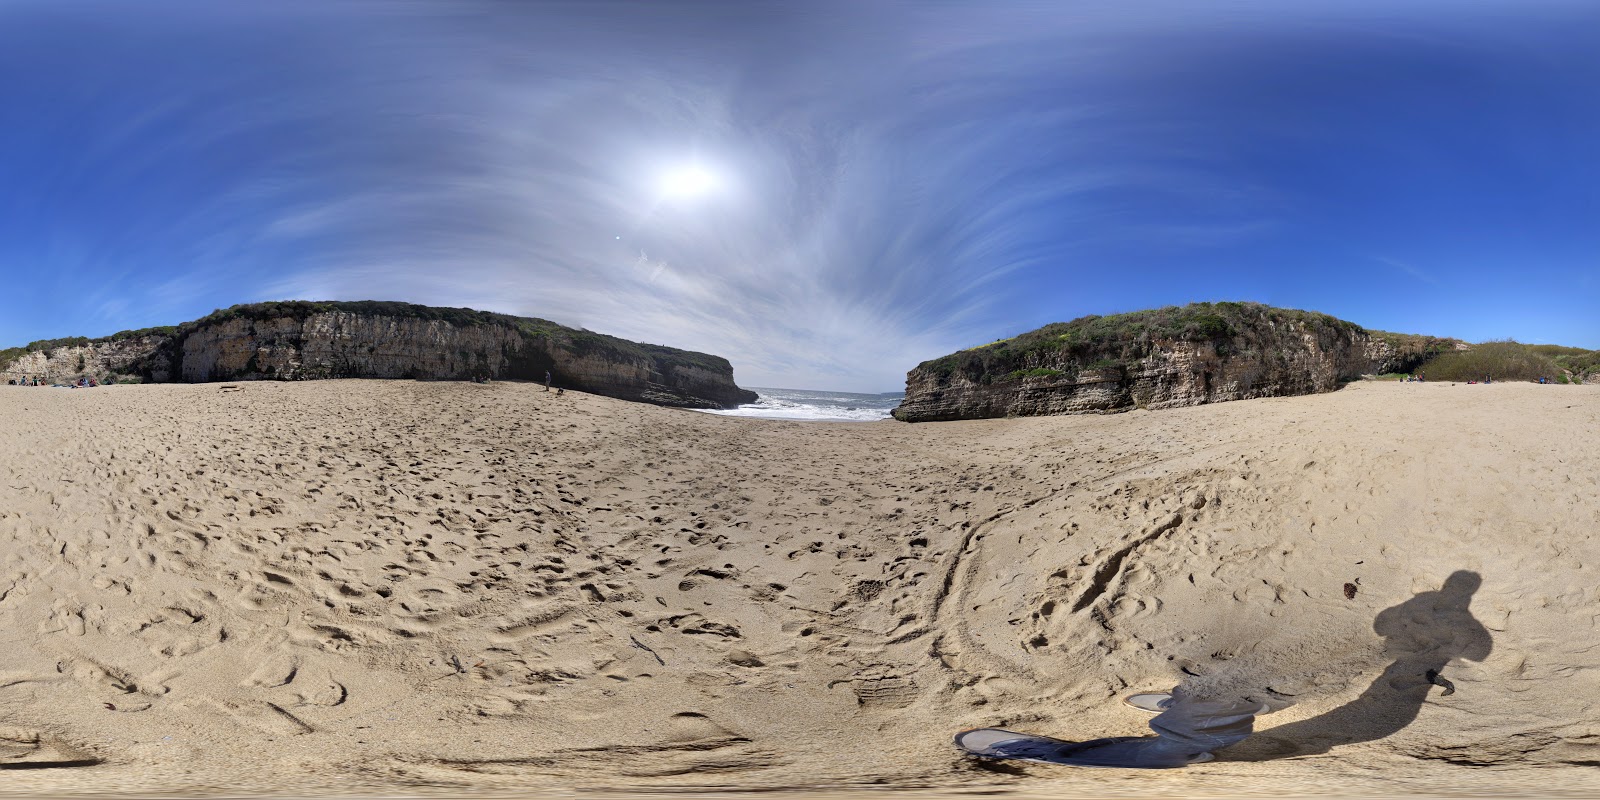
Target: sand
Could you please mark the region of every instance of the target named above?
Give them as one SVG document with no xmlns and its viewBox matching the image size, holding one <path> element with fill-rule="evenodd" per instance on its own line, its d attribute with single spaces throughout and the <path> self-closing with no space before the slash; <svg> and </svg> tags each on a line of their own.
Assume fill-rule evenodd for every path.
<svg viewBox="0 0 1600 800">
<path fill-rule="evenodd" d="M 1247 796 L 1298 794 L 1587 794 L 1600 762 L 1600 501 L 1600 387 L 1359 383 L 1329 394 L 1130 414 L 923 424 L 796 423 L 712 416 L 518 384 L 331 381 L 295 384 L 120 386 L 83 390 L 0 387 L 0 793 L 406 793 L 795 789 L 836 796 L 889 787 L 936 795 Z M 949 742 L 960 728 L 999 725 L 1073 739 L 1145 733 L 1146 716 L 1120 705 L 1118 695 L 1180 682 L 1256 687 L 1293 706 L 1258 720 L 1258 735 L 1207 765 L 1160 772 L 1085 769 L 964 759 Z M 1450 696 L 1416 672 L 1426 662 L 1456 686 Z"/>
</svg>

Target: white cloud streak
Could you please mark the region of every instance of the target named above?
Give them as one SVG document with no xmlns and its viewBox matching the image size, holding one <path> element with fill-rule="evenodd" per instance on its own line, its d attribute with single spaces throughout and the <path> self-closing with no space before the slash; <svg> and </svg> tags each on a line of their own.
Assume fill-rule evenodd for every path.
<svg viewBox="0 0 1600 800">
<path fill-rule="evenodd" d="M 1187 14 L 1184 3 L 1119 12 L 1027 5 L 770 4 L 367 2 L 290 2 L 260 5 L 190 4 L 177 27 L 101 8 L 128 23 L 125 40 L 141 42 L 142 71 L 94 74 L 96 97 L 129 97 L 79 166 L 84 175 L 100 169 L 147 195 L 169 186 L 175 196 L 131 216 L 126 233 L 169 260 L 161 280 L 124 276 L 124 295 L 146 310 L 264 299 L 390 299 L 534 315 L 611 334 L 727 356 L 742 384 L 878 391 L 896 388 L 916 362 L 1029 326 L 1008 322 L 1008 306 L 1030 299 L 1023 275 L 1049 268 L 1056 284 L 1106 265 L 1077 262 L 1083 244 L 1132 238 L 1197 249 L 1271 233 L 1288 198 L 1267 187 L 1237 184 L 1210 162 L 1204 137 L 1147 107 L 1149 90 L 1169 79 L 1158 53 L 1177 62 L 1217 43 L 1211 33 L 1339 24 L 1377 12 L 1367 4 L 1302 4 L 1264 16 L 1250 3 Z M 692 162 L 722 177 L 716 191 L 700 197 L 661 197 L 659 173 Z M 1158 198 L 1182 212 L 1142 219 L 1126 213 L 1128 191 Z M 126 251 L 117 235 L 103 234 L 74 263 L 107 263 Z M 1384 261 L 1426 281 L 1420 270 Z"/>
</svg>

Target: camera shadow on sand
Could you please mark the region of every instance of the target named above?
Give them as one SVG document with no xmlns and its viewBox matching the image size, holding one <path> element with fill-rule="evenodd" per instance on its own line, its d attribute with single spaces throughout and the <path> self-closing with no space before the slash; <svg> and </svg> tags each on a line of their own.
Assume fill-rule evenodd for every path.
<svg viewBox="0 0 1600 800">
<path fill-rule="evenodd" d="M 1336 747 L 1383 739 L 1403 730 L 1416 719 L 1430 692 L 1436 688 L 1430 676 L 1439 675 L 1454 658 L 1481 661 L 1491 653 L 1492 639 L 1487 629 L 1473 616 L 1468 606 L 1483 580 L 1477 572 L 1458 571 L 1449 576 L 1439 590 L 1419 593 L 1409 600 L 1378 613 L 1373 630 L 1384 639 L 1385 655 L 1394 659 L 1360 696 L 1344 705 L 1314 717 L 1269 728 L 1260 728 L 1251 737 L 1217 754 L 1219 761 L 1260 761 L 1323 754 Z"/>
</svg>

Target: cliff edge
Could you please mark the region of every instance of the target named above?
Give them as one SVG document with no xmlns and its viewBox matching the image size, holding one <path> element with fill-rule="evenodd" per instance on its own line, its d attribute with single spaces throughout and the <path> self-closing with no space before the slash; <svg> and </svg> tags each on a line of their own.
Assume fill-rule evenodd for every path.
<svg viewBox="0 0 1600 800">
<path fill-rule="evenodd" d="M 557 386 L 629 400 L 692 408 L 728 408 L 756 400 L 756 394 L 735 386 L 730 362 L 718 356 L 620 339 L 542 320 L 474 310 L 374 301 L 342 302 L 289 301 L 238 305 L 177 326 L 125 332 L 101 339 L 75 339 L 40 342 L 0 354 L 8 378 L 37 377 L 62 381 L 90 375 L 104 381 L 135 379 L 158 382 L 359 378 L 464 379 L 479 377 L 542 381 L 547 370 Z"/>
<path fill-rule="evenodd" d="M 1112 413 L 1138 408 L 1159 409 L 1241 399 L 1327 392 L 1364 373 L 1409 372 L 1455 340 L 1369 332 L 1355 324 L 1323 314 L 1248 303 L 1223 302 L 1194 304 L 1108 316 L 1089 316 L 924 362 L 908 373 L 905 402 L 891 413 L 897 419 L 912 422 L 1073 413 Z"/>
</svg>

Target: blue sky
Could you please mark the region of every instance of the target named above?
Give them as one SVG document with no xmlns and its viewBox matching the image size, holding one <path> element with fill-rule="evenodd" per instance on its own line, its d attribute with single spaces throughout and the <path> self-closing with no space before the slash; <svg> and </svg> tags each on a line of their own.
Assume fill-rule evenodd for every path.
<svg viewBox="0 0 1600 800">
<path fill-rule="evenodd" d="M 4 1 L 0 10 L 0 345 L 180 322 L 235 303 L 274 299 L 390 299 L 539 316 L 615 335 L 726 355 L 742 385 L 893 391 L 916 362 L 1065 319 L 1201 300 L 1248 300 L 1326 312 L 1373 328 L 1480 339 L 1511 337 L 1600 349 L 1600 3 L 1533 0 L 1506 2 L 775 3 L 369 1 L 180 2 Z"/>
</svg>

